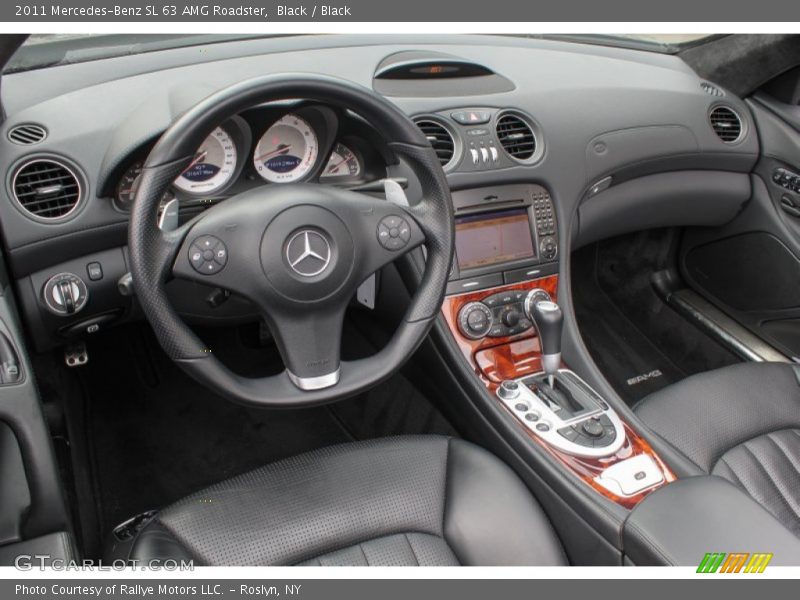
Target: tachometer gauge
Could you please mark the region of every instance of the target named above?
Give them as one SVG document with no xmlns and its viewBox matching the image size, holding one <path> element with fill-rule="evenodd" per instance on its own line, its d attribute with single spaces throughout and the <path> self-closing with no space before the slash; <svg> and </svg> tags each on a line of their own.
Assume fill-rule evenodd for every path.
<svg viewBox="0 0 800 600">
<path fill-rule="evenodd" d="M 174 186 L 181 190 L 194 194 L 207 194 L 215 192 L 228 183 L 236 170 L 237 158 L 236 146 L 231 137 L 223 128 L 217 127 L 206 139 L 198 150 L 192 162 L 174 182 Z"/>
<path fill-rule="evenodd" d="M 256 146 L 253 159 L 255 169 L 266 180 L 274 183 L 298 181 L 309 173 L 317 160 L 318 150 L 318 142 L 316 134 L 307 121 L 293 114 L 288 114 L 273 124 L 263 135 Z"/>
<path fill-rule="evenodd" d="M 320 176 L 324 178 L 343 177 L 357 177 L 361 172 L 361 164 L 355 153 L 349 148 L 341 143 L 336 143 L 327 164 Z"/>
<path fill-rule="evenodd" d="M 137 161 L 128 168 L 123 175 L 117 185 L 115 195 L 116 202 L 118 207 L 123 210 L 130 210 L 133 205 L 140 182 L 140 178 L 143 167 L 143 161 Z M 174 194 L 168 190 L 163 195 L 161 202 L 164 203 L 174 198 Z"/>
</svg>

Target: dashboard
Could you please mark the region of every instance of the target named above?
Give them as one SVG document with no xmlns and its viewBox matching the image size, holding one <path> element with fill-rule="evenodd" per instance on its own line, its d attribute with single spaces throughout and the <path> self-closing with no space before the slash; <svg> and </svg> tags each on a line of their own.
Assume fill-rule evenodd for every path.
<svg viewBox="0 0 800 600">
<path fill-rule="evenodd" d="M 692 225 L 697 199 L 670 195 L 669 188 L 691 173 L 709 190 L 749 186 L 749 174 L 758 158 L 759 144 L 748 106 L 739 98 L 700 79 L 678 56 L 560 41 L 497 36 L 333 35 L 254 39 L 167 50 L 14 73 L 3 77 L 2 102 L 8 116 L 0 131 L 0 170 L 6 178 L 0 199 L 0 224 L 8 267 L 33 344 L 40 351 L 138 315 L 135 299 L 120 294 L 117 283 L 128 272 L 127 237 L 128 211 L 135 196 L 141 165 L 161 134 L 187 109 L 226 85 L 269 73 L 321 73 L 345 79 L 382 95 L 413 119 L 436 151 L 453 194 L 457 242 L 448 294 L 487 289 L 526 278 L 568 273 L 570 249 L 594 239 L 662 224 Z M 301 98 L 254 107 L 217 125 L 196 151 L 192 164 L 173 182 L 164 200 L 178 200 L 181 220 L 255 187 L 311 182 L 382 194 L 384 177 L 401 182 L 411 202 L 422 192 L 407 165 L 394 156 L 376 125 L 347 109 Z M 171 300 L 186 319 L 225 323 L 254 317 L 250 308 L 236 297 L 218 304 L 218 291 L 178 280 L 170 283 Z M 87 297 L 79 312 L 60 313 L 52 290 L 65 289 L 64 273 Z M 720 220 L 741 206 L 738 195 L 720 211 Z M 714 221 L 713 206 L 704 211 L 705 225 Z"/>
</svg>

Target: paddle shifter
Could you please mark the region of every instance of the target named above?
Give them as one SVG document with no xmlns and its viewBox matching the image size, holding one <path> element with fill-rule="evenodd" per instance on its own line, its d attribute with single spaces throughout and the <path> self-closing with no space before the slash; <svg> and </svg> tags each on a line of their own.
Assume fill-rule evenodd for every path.
<svg viewBox="0 0 800 600">
<path fill-rule="evenodd" d="M 542 354 L 542 367 L 550 387 L 554 389 L 554 377 L 560 366 L 561 358 L 561 341 L 563 326 L 563 314 L 558 304 L 552 301 L 547 293 L 542 290 L 538 289 L 530 292 L 524 302 L 524 310 L 527 316 L 533 323 L 539 337 Z"/>
</svg>

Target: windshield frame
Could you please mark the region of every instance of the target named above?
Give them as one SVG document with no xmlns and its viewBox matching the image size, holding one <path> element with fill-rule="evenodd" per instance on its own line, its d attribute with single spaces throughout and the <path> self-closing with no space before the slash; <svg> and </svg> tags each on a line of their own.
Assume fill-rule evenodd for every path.
<svg viewBox="0 0 800 600">
<path fill-rule="evenodd" d="M 517 37 L 534 39 L 553 40 L 591 45 L 638 50 L 663 54 L 677 54 L 687 49 L 703 45 L 727 36 L 728 34 L 697 34 L 703 36 L 683 42 L 661 42 L 633 37 L 637 34 L 542 34 L 540 35 L 521 35 Z"/>
<path fill-rule="evenodd" d="M 32 36 L 25 41 L 8 61 L 3 70 L 4 74 L 13 73 L 44 68 L 168 50 L 256 39 L 276 38 L 294 36 L 304 34 L 85 34 L 61 36 L 55 33 L 51 40 L 42 40 L 30 43 Z"/>
<path fill-rule="evenodd" d="M 3 73 L 7 74 L 44 68 L 168 50 L 249 40 L 298 36 L 307 34 L 97 34 L 60 35 L 56 34 L 50 39 L 38 39 L 31 44 L 31 40 L 42 36 L 31 36 L 17 49 L 3 69 Z M 638 50 L 666 54 L 675 54 L 726 36 L 721 34 L 705 34 L 697 39 L 676 43 L 665 42 L 661 43 L 655 40 L 638 39 L 632 34 L 491 34 L 500 37 L 547 40 Z"/>
</svg>

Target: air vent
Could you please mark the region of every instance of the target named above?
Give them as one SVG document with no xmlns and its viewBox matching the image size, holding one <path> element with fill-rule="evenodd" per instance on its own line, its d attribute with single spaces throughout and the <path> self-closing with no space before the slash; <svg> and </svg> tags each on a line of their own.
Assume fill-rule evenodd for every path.
<svg viewBox="0 0 800 600">
<path fill-rule="evenodd" d="M 505 113 L 497 120 L 496 129 L 497 138 L 505 151 L 511 158 L 521 161 L 525 161 L 534 156 L 536 149 L 536 139 L 534 135 L 532 127 L 522 118 L 515 114 L 509 113 Z"/>
<path fill-rule="evenodd" d="M 45 139 L 47 135 L 46 129 L 40 125 L 32 124 L 25 124 L 16 126 L 9 130 L 7 136 L 10 141 L 16 144 L 23 145 L 31 145 L 39 143 Z"/>
<path fill-rule="evenodd" d="M 35 159 L 23 164 L 15 173 L 12 185 L 14 196 L 24 210 L 38 218 L 51 220 L 63 218 L 75 210 L 81 199 L 81 189 L 79 180 L 74 171 L 62 163 L 51 159 Z"/>
<path fill-rule="evenodd" d="M 428 118 L 421 118 L 414 121 L 430 143 L 436 153 L 440 163 L 444 167 L 449 166 L 455 157 L 456 145 L 455 140 L 451 132 L 443 125 L 439 122 Z"/>
<path fill-rule="evenodd" d="M 723 106 L 719 106 L 711 110 L 709 117 L 711 125 L 715 132 L 722 141 L 726 143 L 733 143 L 737 141 L 741 138 L 743 130 L 743 125 L 739 115 L 730 108 Z"/>
<path fill-rule="evenodd" d="M 724 96 L 724 92 L 713 84 L 706 82 L 702 82 L 701 87 L 706 93 L 713 96 L 720 97 Z"/>
</svg>

